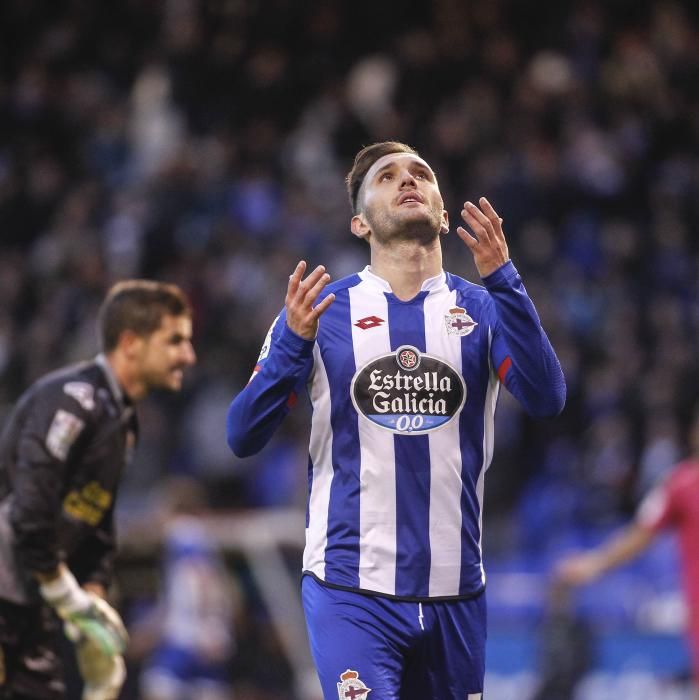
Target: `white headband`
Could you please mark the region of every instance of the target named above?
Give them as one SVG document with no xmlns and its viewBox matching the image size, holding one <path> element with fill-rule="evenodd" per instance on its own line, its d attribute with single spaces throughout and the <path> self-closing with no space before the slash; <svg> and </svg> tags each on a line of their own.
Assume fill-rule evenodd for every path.
<svg viewBox="0 0 699 700">
<path fill-rule="evenodd" d="M 357 204 L 360 200 L 365 183 L 370 182 L 378 171 L 387 164 L 398 158 L 408 158 L 423 165 L 435 175 L 428 163 L 418 156 L 416 154 L 404 152 L 398 152 L 396 153 L 390 153 L 383 156 L 373 163 L 367 172 L 363 180 L 357 195 Z"/>
</svg>

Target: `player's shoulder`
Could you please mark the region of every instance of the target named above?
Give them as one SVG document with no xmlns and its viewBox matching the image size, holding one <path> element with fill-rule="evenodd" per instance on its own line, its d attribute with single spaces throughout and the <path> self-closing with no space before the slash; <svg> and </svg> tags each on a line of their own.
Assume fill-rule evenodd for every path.
<svg viewBox="0 0 699 700">
<path fill-rule="evenodd" d="M 447 286 L 451 291 L 455 291 L 458 297 L 462 299 L 468 299 L 480 304 L 488 304 L 491 302 L 490 295 L 483 285 L 472 282 L 464 278 L 449 272 L 446 272 L 445 282 Z"/>
<path fill-rule="evenodd" d="M 672 471 L 668 479 L 672 488 L 682 490 L 692 488 L 699 489 L 699 459 L 691 459 L 691 458 L 680 462 Z"/>
<path fill-rule="evenodd" d="M 355 286 L 363 282 L 361 277 L 357 272 L 329 283 L 323 290 L 320 296 L 322 298 L 326 297 L 328 294 L 332 293 L 337 294 L 345 290 Z"/>
<path fill-rule="evenodd" d="M 102 404 L 110 397 L 103 372 L 96 361 L 83 361 L 59 368 L 43 376 L 34 383 L 28 392 L 31 399 L 50 405 L 61 406 L 85 414 L 99 413 Z"/>
</svg>

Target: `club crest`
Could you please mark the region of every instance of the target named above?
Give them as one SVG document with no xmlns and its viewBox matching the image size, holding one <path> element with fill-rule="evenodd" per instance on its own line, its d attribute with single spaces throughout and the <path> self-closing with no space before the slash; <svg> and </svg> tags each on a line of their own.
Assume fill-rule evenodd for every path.
<svg viewBox="0 0 699 700">
<path fill-rule="evenodd" d="M 461 307 L 455 307 L 450 309 L 444 318 L 447 332 L 450 335 L 465 336 L 470 334 L 478 324 L 466 311 L 466 309 Z"/>
<path fill-rule="evenodd" d="M 359 673 L 353 670 L 347 669 L 340 677 L 341 682 L 337 683 L 339 700 L 364 700 L 371 691 L 359 678 Z"/>
</svg>

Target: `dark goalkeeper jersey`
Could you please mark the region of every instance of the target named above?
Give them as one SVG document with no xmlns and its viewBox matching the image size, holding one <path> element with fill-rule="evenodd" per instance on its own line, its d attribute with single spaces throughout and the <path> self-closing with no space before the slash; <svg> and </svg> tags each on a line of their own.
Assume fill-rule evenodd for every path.
<svg viewBox="0 0 699 700">
<path fill-rule="evenodd" d="M 125 462 L 136 441 L 137 423 L 133 407 L 126 401 L 104 357 L 99 355 L 94 361 L 77 364 L 49 374 L 35 382 L 22 396 L 6 421 L 0 440 L 0 598 L 22 604 L 39 600 L 32 572 L 50 572 L 63 560 L 80 581 L 109 582 L 114 548 L 113 511 L 117 488 Z"/>
</svg>

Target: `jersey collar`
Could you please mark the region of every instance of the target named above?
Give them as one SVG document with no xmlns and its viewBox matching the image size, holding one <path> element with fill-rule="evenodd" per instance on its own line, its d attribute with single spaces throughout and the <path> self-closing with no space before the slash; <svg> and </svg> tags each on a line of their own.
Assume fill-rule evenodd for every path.
<svg viewBox="0 0 699 700">
<path fill-rule="evenodd" d="M 368 282 L 385 292 L 392 293 L 391 285 L 388 282 L 371 271 L 371 266 L 367 265 L 359 274 L 362 279 Z M 421 291 L 433 292 L 443 287 L 446 283 L 446 273 L 442 270 L 438 275 L 424 280 L 421 286 Z"/>
<path fill-rule="evenodd" d="M 117 404 L 123 411 L 129 407 L 130 401 L 121 388 L 107 359 L 105 353 L 99 353 L 95 358 L 95 362 L 102 370 L 104 374 L 111 392 Z"/>
</svg>

